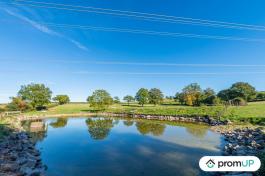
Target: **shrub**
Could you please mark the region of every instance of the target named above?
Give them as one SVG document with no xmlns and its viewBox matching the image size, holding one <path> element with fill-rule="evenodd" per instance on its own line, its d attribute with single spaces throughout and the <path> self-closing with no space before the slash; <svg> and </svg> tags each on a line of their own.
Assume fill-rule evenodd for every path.
<svg viewBox="0 0 265 176">
<path fill-rule="evenodd" d="M 239 97 L 236 98 L 235 97 L 232 101 L 232 104 L 236 106 L 246 106 L 247 104 L 247 103 L 243 98 Z"/>
<path fill-rule="evenodd" d="M 7 109 L 10 111 L 25 111 L 32 110 L 32 106 L 30 104 L 23 100 L 22 99 L 21 97 L 12 97 L 12 101 L 7 105 Z"/>
<path fill-rule="evenodd" d="M 57 102 L 61 105 L 66 104 L 70 102 L 70 99 L 68 95 L 58 95 L 52 99 Z"/>
</svg>

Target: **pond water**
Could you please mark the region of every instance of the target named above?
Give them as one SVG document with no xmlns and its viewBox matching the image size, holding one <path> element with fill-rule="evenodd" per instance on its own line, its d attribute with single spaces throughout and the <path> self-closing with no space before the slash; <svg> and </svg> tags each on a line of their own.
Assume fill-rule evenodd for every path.
<svg viewBox="0 0 265 176">
<path fill-rule="evenodd" d="M 139 120 L 110 118 L 97 117 L 93 118 L 52 118 L 44 120 L 44 125 L 40 128 L 30 126 L 31 122 L 27 122 L 23 125 L 31 132 L 33 139 L 37 141 L 37 147 L 41 152 L 42 162 L 48 166 L 47 173 L 48 176 L 109 176 L 144 176 L 142 175 L 159 176 L 194 175 L 206 175 L 199 170 L 198 162 L 201 157 L 207 155 L 220 155 L 220 147 L 222 140 L 220 135 L 209 130 L 208 126 L 180 123 L 170 123 L 147 120 Z"/>
</svg>

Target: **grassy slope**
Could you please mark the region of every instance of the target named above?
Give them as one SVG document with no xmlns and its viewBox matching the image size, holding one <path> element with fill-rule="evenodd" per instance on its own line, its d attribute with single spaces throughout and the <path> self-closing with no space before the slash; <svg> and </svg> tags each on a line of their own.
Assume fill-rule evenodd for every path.
<svg viewBox="0 0 265 176">
<path fill-rule="evenodd" d="M 211 106 L 193 107 L 173 105 L 162 105 L 156 106 L 150 105 L 146 105 L 142 107 L 136 104 L 133 104 L 129 106 L 125 105 L 120 105 L 116 104 L 109 107 L 106 111 L 109 112 L 129 112 L 133 111 L 136 113 L 148 114 L 175 115 L 205 115 L 216 116 L 219 112 L 223 110 L 223 106 L 217 106 L 209 107 Z M 223 117 L 235 120 L 242 119 L 256 118 L 257 119 L 265 119 L 265 102 L 257 102 L 251 103 L 247 106 L 239 107 L 229 107 Z M 93 110 L 88 104 L 67 104 L 65 105 L 57 106 L 49 109 L 47 112 L 29 112 L 25 114 L 30 115 L 34 115 L 47 114 L 45 115 L 54 114 L 68 114 L 86 112 Z"/>
</svg>

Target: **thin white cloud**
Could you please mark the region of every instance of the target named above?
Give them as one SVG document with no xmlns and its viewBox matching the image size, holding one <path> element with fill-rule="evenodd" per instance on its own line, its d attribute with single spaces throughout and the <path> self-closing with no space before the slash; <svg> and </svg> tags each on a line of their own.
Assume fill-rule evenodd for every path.
<svg viewBox="0 0 265 176">
<path fill-rule="evenodd" d="M 87 51 L 88 50 L 87 47 L 86 47 L 79 42 L 73 39 L 67 37 L 59 33 L 52 30 L 46 26 L 42 24 L 36 22 L 24 16 L 7 9 L 4 9 L 4 11 L 8 14 L 28 23 L 36 29 L 44 33 L 55 36 L 60 37 L 61 37 L 67 40 L 73 44 L 80 49 L 83 50 Z"/>
<path fill-rule="evenodd" d="M 83 50 L 87 50 L 86 51 L 88 50 L 87 47 L 86 47 L 79 42 L 75 40 L 69 38 L 65 38 L 68 40 L 72 43 L 79 48 Z"/>
<path fill-rule="evenodd" d="M 33 26 L 35 28 L 42 32 L 46 33 L 50 35 L 60 36 L 61 35 L 57 33 L 52 30 L 51 30 L 47 27 L 36 22 L 32 20 L 31 20 L 28 18 L 17 13 L 15 13 L 7 9 L 4 9 L 6 13 L 8 13 L 10 15 L 18 18 L 21 19 L 21 20 L 26 22 Z"/>
<path fill-rule="evenodd" d="M 219 75 L 237 75 L 254 74 L 265 74 L 265 72 L 203 72 L 205 73 L 201 72 L 96 72 L 80 71 L 72 72 L 72 73 L 75 74 L 85 75 L 88 74 L 94 75 L 92 74 L 105 75 L 163 75 L 167 76 L 181 75 L 187 76 L 188 75 L 203 75 L 201 76 L 210 75 L 216 76 Z"/>
</svg>

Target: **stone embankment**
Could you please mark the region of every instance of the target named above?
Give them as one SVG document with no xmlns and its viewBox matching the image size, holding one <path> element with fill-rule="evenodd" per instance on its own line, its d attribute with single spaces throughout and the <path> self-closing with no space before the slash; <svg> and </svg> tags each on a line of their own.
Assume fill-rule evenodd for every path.
<svg viewBox="0 0 265 176">
<path fill-rule="evenodd" d="M 8 136 L 1 141 L 0 146 L 0 175 L 13 176 L 40 176 L 44 175 L 46 168 L 41 162 L 40 153 L 35 147 L 35 145 L 28 134 L 24 132 L 14 132 Z"/>
<path fill-rule="evenodd" d="M 143 119 L 153 120 L 170 121 L 183 122 L 200 123 L 204 123 L 212 126 L 219 125 L 225 125 L 231 123 L 228 121 L 219 121 L 212 117 L 206 116 L 185 116 L 175 115 L 177 116 L 171 115 L 159 115 L 143 114 L 123 113 L 112 113 L 104 112 L 101 112 L 97 113 L 88 113 L 68 114 L 59 114 L 47 115 L 45 114 L 37 116 L 24 116 L 22 115 L 18 117 L 20 121 L 27 120 L 33 120 L 45 118 L 50 117 L 64 117 L 93 116 L 102 116 L 121 117 Z"/>
<path fill-rule="evenodd" d="M 138 114 L 134 114 L 133 117 L 134 118 L 146 119 L 151 120 L 172 121 L 186 122 L 199 123 L 205 123 L 209 125 L 215 126 L 216 125 L 225 125 L 229 122 L 227 121 L 219 121 L 214 119 L 214 118 L 207 116 L 175 116 L 157 115 L 148 115 Z"/>
<path fill-rule="evenodd" d="M 265 152 L 265 136 L 264 127 L 258 127 L 258 128 L 254 126 L 247 127 L 243 127 L 231 126 L 228 125 L 224 126 L 215 126 L 211 129 L 222 134 L 224 138 L 224 144 L 222 149 L 223 155 L 245 156 L 247 155 L 254 156 L 258 154 L 258 153 Z"/>
<path fill-rule="evenodd" d="M 229 132 L 223 133 L 226 144 L 224 147 L 223 152 L 224 155 L 248 155 L 252 156 L 255 155 L 260 152 L 265 152 L 265 135 L 263 131 L 259 128 L 255 129 L 244 128 L 246 129 L 237 129 L 231 132 Z"/>
</svg>

